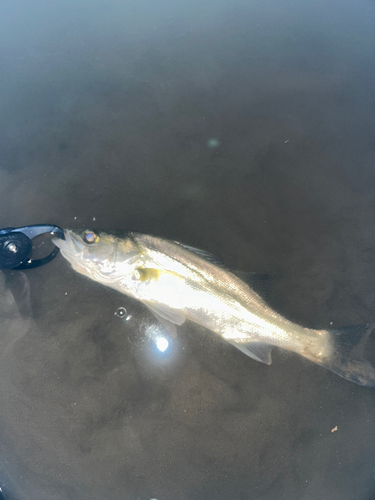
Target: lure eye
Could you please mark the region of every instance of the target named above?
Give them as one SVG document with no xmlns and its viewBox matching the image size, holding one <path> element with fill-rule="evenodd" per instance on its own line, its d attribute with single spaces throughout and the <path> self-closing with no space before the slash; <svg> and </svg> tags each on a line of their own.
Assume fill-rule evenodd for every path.
<svg viewBox="0 0 375 500">
<path fill-rule="evenodd" d="M 100 239 L 99 238 L 93 231 L 86 230 L 84 234 L 84 241 L 89 244 L 96 242 Z"/>
</svg>

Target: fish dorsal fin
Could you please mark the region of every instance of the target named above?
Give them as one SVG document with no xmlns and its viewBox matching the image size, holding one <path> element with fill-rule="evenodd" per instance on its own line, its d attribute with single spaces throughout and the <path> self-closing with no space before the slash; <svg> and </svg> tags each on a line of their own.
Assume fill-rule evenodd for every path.
<svg viewBox="0 0 375 500">
<path fill-rule="evenodd" d="M 224 268 L 225 267 L 221 259 L 215 255 L 204 250 L 203 250 L 175 241 L 175 243 L 202 258 L 216 265 Z"/>
<path fill-rule="evenodd" d="M 248 356 L 256 360 L 269 365 L 272 363 L 271 352 L 273 346 L 268 344 L 256 342 L 241 342 L 241 340 L 237 341 L 233 339 L 230 340 L 226 339 L 235 347 Z"/>
<path fill-rule="evenodd" d="M 259 295 L 264 299 L 268 299 L 269 297 L 272 283 L 272 279 L 270 275 L 265 273 L 261 273 L 242 271 L 232 271 L 232 273 L 247 284 Z M 175 241 L 175 243 L 211 263 L 229 271 L 220 258 L 213 254 L 203 250 Z"/>
<path fill-rule="evenodd" d="M 265 273 L 261 273 L 241 271 L 236 271 L 232 273 L 246 283 L 259 295 L 264 299 L 269 299 L 272 283 L 272 277 Z"/>
<path fill-rule="evenodd" d="M 155 316 L 163 323 L 162 320 L 167 321 L 173 324 L 180 325 L 184 323 L 186 319 L 184 314 L 180 311 L 176 309 L 171 308 L 163 304 L 158 303 L 149 301 L 143 301 L 144 303 Z"/>
</svg>

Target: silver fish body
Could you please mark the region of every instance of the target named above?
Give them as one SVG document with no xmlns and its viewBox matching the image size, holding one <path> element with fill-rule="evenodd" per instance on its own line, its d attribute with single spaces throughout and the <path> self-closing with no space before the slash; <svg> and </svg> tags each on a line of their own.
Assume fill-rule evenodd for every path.
<svg viewBox="0 0 375 500">
<path fill-rule="evenodd" d="M 86 231 L 79 233 L 66 229 L 65 240 L 55 240 L 63 255 L 77 272 L 141 301 L 167 326 L 183 324 L 188 319 L 216 333 L 249 356 L 264 363 L 271 364 L 271 349 L 275 346 L 292 351 L 335 372 L 344 378 L 362 385 L 375 386 L 375 371 L 369 363 L 352 359 L 345 334 L 344 349 L 332 331 L 305 328 L 288 320 L 276 312 L 251 288 L 231 272 L 210 261 L 210 255 L 179 243 L 137 233 L 130 233 L 123 239 L 109 234 Z"/>
</svg>

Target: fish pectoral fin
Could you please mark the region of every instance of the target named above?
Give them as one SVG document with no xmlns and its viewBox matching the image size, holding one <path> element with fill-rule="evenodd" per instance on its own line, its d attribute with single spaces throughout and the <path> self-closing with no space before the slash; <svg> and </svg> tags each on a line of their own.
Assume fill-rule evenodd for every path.
<svg viewBox="0 0 375 500">
<path fill-rule="evenodd" d="M 268 344 L 257 342 L 244 342 L 233 340 L 228 341 L 238 349 L 245 354 L 253 359 L 264 363 L 268 365 L 272 363 L 271 353 L 273 346 Z"/>
<path fill-rule="evenodd" d="M 169 307 L 163 304 L 158 303 L 149 301 L 143 301 L 150 311 L 159 319 L 161 323 L 167 322 L 178 325 L 182 325 L 186 319 L 185 315 L 180 311 Z"/>
<path fill-rule="evenodd" d="M 144 304 L 147 308 L 158 321 L 172 337 L 176 338 L 177 334 L 176 325 L 173 323 L 160 316 L 155 310 L 150 307 L 145 303 Z"/>
</svg>

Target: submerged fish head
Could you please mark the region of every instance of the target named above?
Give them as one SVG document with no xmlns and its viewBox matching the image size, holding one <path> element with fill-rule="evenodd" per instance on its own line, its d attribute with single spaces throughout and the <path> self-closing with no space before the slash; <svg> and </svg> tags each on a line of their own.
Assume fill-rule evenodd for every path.
<svg viewBox="0 0 375 500">
<path fill-rule="evenodd" d="M 75 271 L 103 284 L 114 287 L 122 279 L 128 274 L 131 275 L 134 271 L 134 258 L 140 252 L 130 238 L 123 239 L 106 233 L 87 230 L 80 231 L 64 230 L 65 240 L 54 238 L 54 244 L 59 247 L 64 258 L 68 260 Z"/>
</svg>

